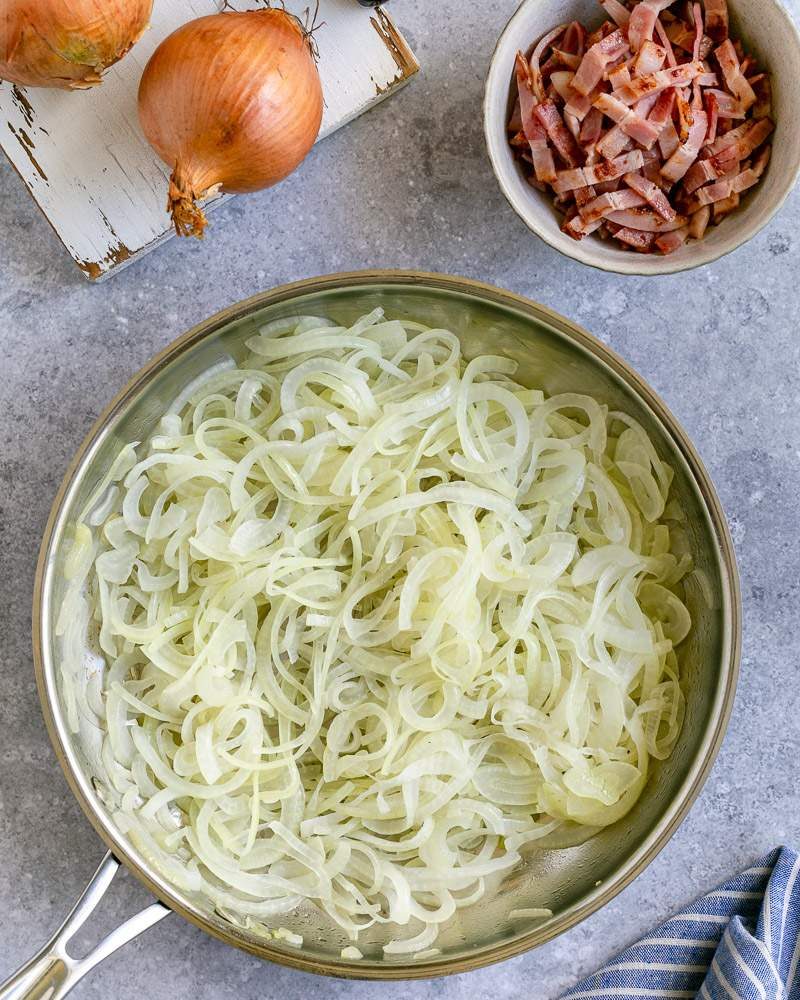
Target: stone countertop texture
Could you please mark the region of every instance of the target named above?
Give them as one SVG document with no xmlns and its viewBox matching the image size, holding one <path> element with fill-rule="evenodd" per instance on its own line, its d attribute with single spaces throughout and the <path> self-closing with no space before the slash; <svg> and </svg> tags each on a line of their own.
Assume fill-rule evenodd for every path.
<svg viewBox="0 0 800 1000">
<path fill-rule="evenodd" d="M 174 241 L 101 285 L 88 285 L 62 249 L 10 166 L 0 162 L 0 825 L 0 981 L 41 944 L 65 915 L 103 855 L 102 846 L 67 788 L 44 730 L 35 689 L 30 646 L 30 607 L 35 560 L 48 509 L 70 457 L 107 401 L 143 363 L 185 329 L 231 303 L 277 284 L 333 271 L 392 266 L 449 272 L 486 280 L 543 302 L 588 328 L 626 358 L 666 400 L 699 449 L 722 498 L 736 543 L 744 599 L 744 652 L 736 708 L 720 757 L 699 799 L 674 837 L 645 872 L 601 912 L 538 951 L 478 972 L 429 982 L 374 984 L 327 980 L 265 963 L 215 941 L 179 918 L 170 917 L 107 961 L 75 989 L 77 1000 L 212 998 L 246 1000 L 473 1000 L 549 1000 L 685 903 L 780 842 L 800 846 L 800 695 L 797 623 L 800 619 L 800 363 L 798 255 L 800 243 L 800 191 L 756 239 L 733 255 L 698 271 L 657 279 L 625 278 L 594 271 L 558 255 L 531 235 L 501 197 L 484 153 L 481 117 L 482 84 L 495 39 L 516 5 L 512 0 L 397 0 L 392 9 L 425 68 L 409 88 L 319 145 L 300 172 L 275 190 L 234 200 L 215 212 L 206 242 Z M 106 927 L 149 901 L 136 880 L 125 873 L 101 908 L 99 926 Z M 800 16 L 800 0 L 789 0 L 793 15 Z"/>
</svg>

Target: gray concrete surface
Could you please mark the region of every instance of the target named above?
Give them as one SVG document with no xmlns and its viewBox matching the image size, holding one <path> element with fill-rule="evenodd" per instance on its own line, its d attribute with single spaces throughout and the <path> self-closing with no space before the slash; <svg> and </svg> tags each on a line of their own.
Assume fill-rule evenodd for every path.
<svg viewBox="0 0 800 1000">
<path fill-rule="evenodd" d="M 488 970 L 449 979 L 413 984 L 350 984 L 283 970 L 227 948 L 174 916 L 109 960 L 75 991 L 80 1000 L 232 998 L 268 1000 L 458 1000 L 489 995 L 496 1000 L 549 1000 L 686 901 L 780 842 L 800 845 L 798 623 L 800 619 L 800 481 L 799 194 L 794 196 L 776 220 L 744 250 L 698 272 L 662 279 L 624 279 L 595 272 L 560 257 L 530 235 L 501 198 L 484 155 L 480 115 L 482 80 L 495 39 L 514 6 L 513 0 L 399 0 L 392 7 L 420 55 L 425 71 L 407 90 L 319 146 L 301 172 L 275 191 L 236 200 L 217 212 L 206 243 L 173 242 L 100 287 L 85 283 L 10 168 L 0 167 L 0 980 L 58 924 L 100 859 L 102 848 L 66 787 L 43 728 L 34 686 L 30 648 L 30 600 L 37 547 L 52 497 L 71 455 L 103 404 L 151 355 L 196 321 L 265 287 L 319 273 L 376 266 L 418 267 L 479 277 L 540 300 L 588 327 L 628 359 L 660 392 L 693 437 L 718 487 L 736 540 L 744 593 L 744 661 L 736 711 L 720 758 L 699 800 L 674 838 L 645 873 L 602 912 L 542 949 Z M 102 914 L 105 925 L 145 903 L 145 891 L 125 875 Z"/>
</svg>

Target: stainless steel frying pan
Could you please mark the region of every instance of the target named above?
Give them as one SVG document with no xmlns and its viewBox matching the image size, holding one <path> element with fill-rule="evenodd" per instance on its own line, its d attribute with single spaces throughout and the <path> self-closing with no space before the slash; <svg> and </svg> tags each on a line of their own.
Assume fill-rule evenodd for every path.
<svg viewBox="0 0 800 1000">
<path fill-rule="evenodd" d="M 68 782 L 109 851 L 85 893 L 59 932 L 0 992 L 0 1000 L 63 997 L 78 980 L 113 951 L 173 910 L 225 941 L 260 956 L 309 971 L 339 976 L 381 979 L 415 978 L 461 972 L 512 956 L 553 938 L 609 901 L 648 864 L 678 826 L 702 786 L 719 747 L 733 703 L 740 648 L 739 590 L 732 546 L 717 496 L 690 441 L 661 401 L 633 370 L 589 334 L 547 309 L 505 291 L 465 279 L 400 271 L 334 275 L 283 287 L 231 307 L 185 334 L 141 370 L 97 420 L 71 465 L 56 498 L 42 544 L 35 589 L 33 637 L 36 676 L 47 728 Z M 628 817 L 583 843 L 536 851 L 480 904 L 461 911 L 440 935 L 441 954 L 421 961 L 382 955 L 382 929 L 375 929 L 360 944 L 364 961 L 341 959 L 342 933 L 315 909 L 300 909 L 280 921 L 305 939 L 301 950 L 235 926 L 202 898 L 179 890 L 159 874 L 116 827 L 110 814 L 114 799 L 99 752 L 101 734 L 87 723 L 75 734 L 67 726 L 60 687 L 59 649 L 53 629 L 64 587 L 62 568 L 75 517 L 124 442 L 145 439 L 172 399 L 186 384 L 224 356 L 242 357 L 244 339 L 263 323 L 286 315 L 322 314 L 346 324 L 381 303 L 388 312 L 457 331 L 468 357 L 480 352 L 503 353 L 519 361 L 519 380 L 552 392 L 585 391 L 639 419 L 676 472 L 674 491 L 686 514 L 686 527 L 696 566 L 685 595 L 695 626 L 680 650 L 682 679 L 687 699 L 686 724 L 673 757 L 656 768 L 642 798 Z M 67 946 L 109 885 L 120 862 L 128 866 L 159 900 L 109 935 L 87 958 L 70 959 Z M 549 907 L 554 915 L 544 922 L 511 924 L 507 915 L 512 908 Z"/>
</svg>

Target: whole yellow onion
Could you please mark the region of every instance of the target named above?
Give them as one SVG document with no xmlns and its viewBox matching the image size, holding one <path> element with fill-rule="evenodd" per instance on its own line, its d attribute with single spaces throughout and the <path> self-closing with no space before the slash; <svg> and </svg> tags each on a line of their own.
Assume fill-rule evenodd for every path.
<svg viewBox="0 0 800 1000">
<path fill-rule="evenodd" d="M 100 83 L 103 71 L 123 57 L 140 37 L 149 23 L 153 0 L 0 0 L 0 79 L 26 86 L 71 89 L 87 89 Z"/>
<path fill-rule="evenodd" d="M 139 117 L 145 136 L 171 171 L 168 205 L 178 235 L 202 237 L 206 224 L 205 215 L 197 203 L 219 191 L 238 193 L 255 191 L 277 183 L 296 168 L 310 150 L 319 132 L 324 101 L 310 34 L 296 18 L 282 9 L 273 8 L 241 12 L 229 11 L 202 17 L 183 25 L 159 45 L 145 69 L 139 89 Z"/>
</svg>

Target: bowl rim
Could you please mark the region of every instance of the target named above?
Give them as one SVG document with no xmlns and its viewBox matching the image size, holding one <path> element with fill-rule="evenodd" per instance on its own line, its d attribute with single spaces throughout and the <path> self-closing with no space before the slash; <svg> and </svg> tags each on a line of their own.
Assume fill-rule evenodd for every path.
<svg viewBox="0 0 800 1000">
<path fill-rule="evenodd" d="M 533 220 L 503 178 L 503 173 L 495 143 L 496 117 L 489 106 L 494 89 L 504 86 L 499 66 L 500 50 L 512 35 L 517 23 L 540 0 L 522 0 L 502 30 L 494 47 L 485 79 L 483 101 L 483 126 L 486 149 L 493 173 L 502 193 L 509 205 L 530 231 L 549 246 L 566 258 L 608 273 L 655 278 L 695 269 L 715 262 L 733 253 L 749 242 L 769 224 L 783 207 L 800 178 L 800 157 L 792 174 L 774 202 L 759 218 L 742 231 L 741 238 L 730 246 L 716 250 L 701 259 L 694 259 L 693 253 L 683 258 L 680 253 L 665 256 L 629 254 L 630 261 L 616 263 L 600 254 L 571 252 L 551 231 L 551 227 L 541 227 Z M 792 38 L 798 59 L 800 59 L 800 28 L 780 0 L 760 0 L 770 4 L 783 18 L 788 33 Z M 639 260 L 647 260 L 658 264 L 655 268 L 645 269 Z M 573 241 L 576 248 L 582 246 L 582 241 Z M 691 245 L 702 246 L 702 241 Z M 505 139 L 505 122 L 502 133 Z"/>
<path fill-rule="evenodd" d="M 560 935 L 605 905 L 642 872 L 668 842 L 697 798 L 721 747 L 734 702 L 741 652 L 741 599 L 734 548 L 719 499 L 700 458 L 684 430 L 654 390 L 620 356 L 581 327 L 552 310 L 522 296 L 473 279 L 412 270 L 373 270 L 336 273 L 286 284 L 233 304 L 191 328 L 162 349 L 129 380 L 98 416 L 69 465 L 54 500 L 41 542 L 33 592 L 32 633 L 35 676 L 46 728 L 66 780 L 89 821 L 109 849 L 162 903 L 211 935 L 255 955 L 299 970 L 343 978 L 378 980 L 420 979 L 470 971 L 523 953 Z M 718 681 L 703 742 L 678 791 L 648 835 L 604 884 L 596 887 L 551 921 L 512 940 L 488 946 L 467 956 L 391 965 L 376 961 L 325 960 L 278 948 L 230 926 L 215 922 L 149 866 L 125 836 L 117 830 L 105 812 L 73 749 L 64 713 L 59 703 L 50 638 L 50 596 L 54 567 L 54 543 L 61 532 L 71 492 L 114 419 L 124 411 L 135 395 L 169 364 L 199 342 L 263 308 L 310 294 L 369 286 L 396 287 L 408 286 L 453 292 L 520 312 L 582 349 L 608 368 L 649 407 L 682 457 L 706 511 L 723 579 L 722 608 L 723 628 Z"/>
</svg>

